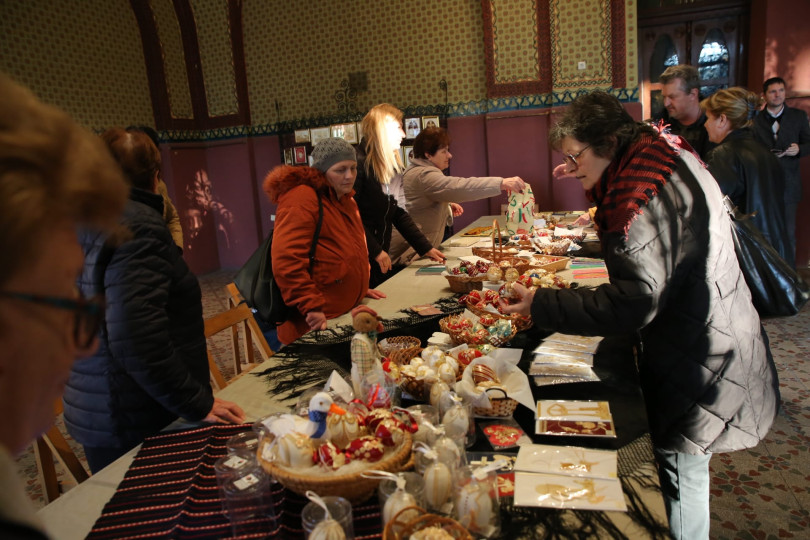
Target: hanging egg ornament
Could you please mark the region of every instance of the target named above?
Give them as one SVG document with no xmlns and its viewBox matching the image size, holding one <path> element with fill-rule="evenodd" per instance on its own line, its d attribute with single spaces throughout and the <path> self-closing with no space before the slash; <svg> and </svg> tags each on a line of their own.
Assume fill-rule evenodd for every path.
<svg viewBox="0 0 810 540">
<path fill-rule="evenodd" d="M 348 412 L 343 415 L 330 415 L 326 417 L 328 437 L 338 448 L 344 448 L 353 440 L 363 435 L 365 430 L 356 414 Z"/>
<path fill-rule="evenodd" d="M 430 404 L 438 410 L 440 398 L 451 390 L 448 384 L 442 381 L 435 381 L 431 387 L 430 392 L 429 398 Z"/>
<path fill-rule="evenodd" d="M 508 282 L 513 282 L 517 281 L 520 275 L 516 268 L 510 267 L 504 273 L 504 279 Z"/>
<path fill-rule="evenodd" d="M 486 484 L 473 481 L 468 484 L 462 486 L 456 496 L 455 500 L 456 510 L 459 522 L 471 532 L 484 532 L 491 527 L 491 523 L 493 520 L 493 502 L 486 488 Z"/>
<path fill-rule="evenodd" d="M 440 461 L 435 461 L 424 470 L 424 494 L 429 508 L 440 510 L 446 504 L 452 493 L 453 485 L 452 473 L 449 467 L 444 463 Z"/>
<path fill-rule="evenodd" d="M 496 265 L 490 265 L 487 271 L 487 279 L 492 282 L 497 282 L 501 280 L 503 276 L 503 272 L 502 272 L 501 268 Z"/>
<path fill-rule="evenodd" d="M 448 409 L 445 413 L 442 419 L 442 424 L 445 428 L 447 435 L 453 438 L 464 437 L 468 431 L 470 426 L 470 415 L 467 408 L 460 404 L 456 404 Z"/>
<path fill-rule="evenodd" d="M 419 506 L 414 496 L 406 491 L 402 488 L 398 487 L 387 499 L 383 507 L 383 520 L 386 524 L 399 514 L 399 518 L 404 522 L 407 522 L 420 516 L 416 510 L 409 511 L 401 514 L 398 513 L 408 507 Z"/>
<path fill-rule="evenodd" d="M 329 518 L 324 520 L 317 524 L 317 525 L 308 536 L 308 540 L 346 540 L 346 534 L 340 523 L 333 519 Z"/>
<path fill-rule="evenodd" d="M 450 437 L 443 435 L 436 440 L 433 445 L 433 450 L 437 455 L 439 461 L 447 465 L 452 470 L 460 466 L 462 461 L 462 454 L 460 448 Z"/>
</svg>

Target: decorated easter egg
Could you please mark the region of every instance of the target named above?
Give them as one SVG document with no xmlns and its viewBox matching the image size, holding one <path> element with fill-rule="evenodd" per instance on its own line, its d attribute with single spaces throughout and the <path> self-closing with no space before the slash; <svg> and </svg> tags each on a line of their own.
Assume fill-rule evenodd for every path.
<svg viewBox="0 0 810 540">
<path fill-rule="evenodd" d="M 482 364 L 477 364 L 472 367 L 472 380 L 478 385 L 484 382 L 490 382 L 499 383 L 500 381 L 494 370 L 489 366 Z"/>
<path fill-rule="evenodd" d="M 373 409 L 367 416 L 365 420 L 365 424 L 369 431 L 373 433 L 376 429 L 377 425 L 382 421 L 388 419 L 394 419 L 393 413 L 389 410 L 385 409 Z"/>
<path fill-rule="evenodd" d="M 455 498 L 456 510 L 459 522 L 465 527 L 472 532 L 485 531 L 490 525 L 493 519 L 494 513 L 498 509 L 493 509 L 492 499 L 486 489 L 482 489 L 478 482 L 471 482 L 460 489 Z"/>
<path fill-rule="evenodd" d="M 481 292 L 477 290 L 472 290 L 466 295 L 467 299 L 473 302 L 476 302 L 481 300 L 482 299 Z"/>
<path fill-rule="evenodd" d="M 365 430 L 356 414 L 348 412 L 342 415 L 333 414 L 327 416 L 326 420 L 327 424 L 328 437 L 337 447 L 342 448 L 346 447 L 349 442 L 365 434 Z"/>
<path fill-rule="evenodd" d="M 435 461 L 426 468 L 423 475 L 424 479 L 424 495 L 429 507 L 435 509 L 441 509 L 443 505 L 447 502 L 452 492 L 453 486 L 452 474 L 450 468 L 444 463 L 440 461 Z"/>
<path fill-rule="evenodd" d="M 490 326 L 496 323 L 496 319 L 493 315 L 489 314 L 483 314 L 479 319 L 480 324 L 484 325 L 485 326 Z"/>
<path fill-rule="evenodd" d="M 378 461 L 383 457 L 385 449 L 383 443 L 374 437 L 370 436 L 366 436 L 353 440 L 345 450 L 348 456 L 354 460 L 361 460 L 369 462 L 374 462 Z"/>
<path fill-rule="evenodd" d="M 423 350 L 421 354 L 421 358 L 426 361 L 428 365 L 435 368 L 437 365 L 443 361 L 445 354 L 441 349 L 435 346 L 428 346 Z"/>
<path fill-rule="evenodd" d="M 432 384 L 430 391 L 429 398 L 430 404 L 438 409 L 439 405 L 439 401 L 441 397 L 450 391 L 450 388 L 448 384 L 442 381 L 437 381 Z"/>
<path fill-rule="evenodd" d="M 472 360 L 479 357 L 483 355 L 479 349 L 469 348 L 464 350 L 463 350 L 458 353 L 458 360 L 461 365 L 465 366 L 469 365 Z"/>
<path fill-rule="evenodd" d="M 456 370 L 448 363 L 444 363 L 439 366 L 438 373 L 439 379 L 448 384 L 453 384 L 456 380 Z"/>
<path fill-rule="evenodd" d="M 277 439 L 276 448 L 276 455 L 280 464 L 294 468 L 301 468 L 313 466 L 314 446 L 312 439 L 307 435 L 294 431 L 288 433 Z"/>
<path fill-rule="evenodd" d="M 333 519 L 326 519 L 317 524 L 308 537 L 308 540 L 346 540 L 346 534 L 339 522 Z"/>
<path fill-rule="evenodd" d="M 470 416 L 467 408 L 458 404 L 451 407 L 447 410 L 442 418 L 442 424 L 445 428 L 447 435 L 454 438 L 464 436 L 467 432 L 470 426 Z"/>
<path fill-rule="evenodd" d="M 504 273 L 504 279 L 508 282 L 514 282 L 518 280 L 520 275 L 518 271 L 514 268 L 508 268 Z"/>
<path fill-rule="evenodd" d="M 448 365 L 453 369 L 454 373 L 458 374 L 460 368 L 460 364 L 459 363 L 456 359 L 449 355 L 446 355 L 444 364 Z"/>
<path fill-rule="evenodd" d="M 418 506 L 416 499 L 413 495 L 401 489 L 397 489 L 387 499 L 383 507 L 383 520 L 386 524 L 393 519 L 401 511 L 408 507 L 414 506 Z M 408 522 L 412 519 L 419 517 L 419 513 L 415 509 L 399 515 L 398 519 Z"/>
<path fill-rule="evenodd" d="M 419 357 L 414 357 L 410 360 L 409 365 L 415 368 L 419 368 L 418 367 L 426 364 L 425 360 L 423 358 Z"/>
<path fill-rule="evenodd" d="M 489 281 L 496 282 L 501 280 L 503 276 L 503 272 L 499 266 L 495 265 L 490 265 L 487 271 L 487 277 Z"/>
<path fill-rule="evenodd" d="M 499 296 L 497 292 L 489 289 L 487 289 L 484 293 L 484 300 L 488 303 L 494 303 L 498 301 Z"/>
<path fill-rule="evenodd" d="M 402 440 L 404 435 L 402 425 L 398 420 L 393 418 L 383 420 L 378 424 L 375 430 L 375 437 L 381 441 L 385 446 L 392 447 L 397 446 Z"/>
<path fill-rule="evenodd" d="M 330 469 L 337 469 L 346 464 L 350 461 L 350 458 L 343 452 L 332 442 L 326 442 L 319 446 L 316 453 L 319 463 L 323 466 Z"/>
<path fill-rule="evenodd" d="M 459 466 L 461 462 L 461 451 L 458 445 L 448 436 L 439 437 L 434 443 L 433 449 L 436 453 L 439 461 L 447 465 L 452 471 Z"/>
</svg>

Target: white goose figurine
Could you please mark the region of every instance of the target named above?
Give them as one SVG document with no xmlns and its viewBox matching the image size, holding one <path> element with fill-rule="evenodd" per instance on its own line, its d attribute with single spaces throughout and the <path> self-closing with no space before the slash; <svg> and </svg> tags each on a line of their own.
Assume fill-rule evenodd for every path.
<svg viewBox="0 0 810 540">
<path fill-rule="evenodd" d="M 311 399 L 309 403 L 309 414 L 307 418 L 292 414 L 285 414 L 273 418 L 266 426 L 276 438 L 283 438 L 287 433 L 296 432 L 306 435 L 313 439 L 321 439 L 326 433 L 326 419 L 328 414 L 345 414 L 345 410 L 335 404 L 331 396 L 325 392 L 318 392 Z"/>
</svg>

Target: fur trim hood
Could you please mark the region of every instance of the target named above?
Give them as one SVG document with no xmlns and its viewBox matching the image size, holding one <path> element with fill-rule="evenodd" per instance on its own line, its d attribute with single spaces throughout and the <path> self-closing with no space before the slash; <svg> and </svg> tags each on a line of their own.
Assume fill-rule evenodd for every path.
<svg viewBox="0 0 810 540">
<path fill-rule="evenodd" d="M 328 191 L 328 185 L 325 177 L 323 173 L 316 169 L 308 166 L 299 166 L 279 165 L 271 170 L 267 175 L 263 184 L 263 189 L 272 203 L 277 204 L 280 197 L 285 193 L 300 185 L 307 185 L 313 187 L 317 192 L 324 193 Z"/>
</svg>

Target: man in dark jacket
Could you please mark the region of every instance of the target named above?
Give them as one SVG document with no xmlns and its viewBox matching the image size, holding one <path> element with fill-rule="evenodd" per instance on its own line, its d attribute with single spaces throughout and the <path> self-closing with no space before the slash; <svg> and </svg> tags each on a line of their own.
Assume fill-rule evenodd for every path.
<svg viewBox="0 0 810 540">
<path fill-rule="evenodd" d="M 754 119 L 753 129 L 755 138 L 773 152 L 778 158 L 784 174 L 785 187 L 784 191 L 785 217 L 788 236 L 786 240 L 788 254 L 785 258 L 791 265 L 795 264 L 796 239 L 795 234 L 797 209 L 802 197 L 802 184 L 799 166 L 801 157 L 810 154 L 810 126 L 807 113 L 802 110 L 785 106 L 785 80 L 774 76 L 763 83 L 766 106 Z"/>
<path fill-rule="evenodd" d="M 103 137 L 132 186 L 121 224 L 125 240 L 116 246 L 112 236 L 90 231 L 83 232 L 79 239 L 85 253 L 85 264 L 78 286 L 87 297 L 102 293 L 106 296 L 106 311 L 98 351 L 92 356 L 78 360 L 73 367 L 64 396 L 66 425 L 72 436 L 83 445 L 91 470 L 96 472 L 179 417 L 193 421 L 241 423 L 245 415 L 237 405 L 214 398 L 210 385 L 199 284 L 177 250 L 162 216 L 162 199 L 155 189 L 160 162 L 157 150 L 146 135 L 112 128 Z"/>
</svg>

